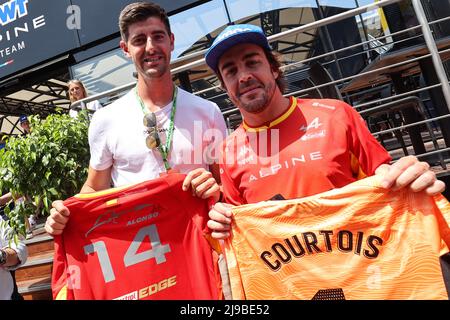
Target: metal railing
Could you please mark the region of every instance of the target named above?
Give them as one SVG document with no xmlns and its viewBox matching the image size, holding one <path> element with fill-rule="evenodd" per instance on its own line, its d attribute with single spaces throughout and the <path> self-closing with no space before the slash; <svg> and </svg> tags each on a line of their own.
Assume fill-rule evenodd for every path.
<svg viewBox="0 0 450 320">
<path fill-rule="evenodd" d="M 286 65 L 281 66 L 281 70 L 285 72 L 293 68 L 304 65 L 309 62 L 312 62 L 333 55 L 366 45 L 370 45 L 374 41 L 381 43 L 380 47 L 387 46 L 385 45 L 393 44 L 393 42 L 388 42 L 384 44 L 381 40 L 383 40 L 412 31 L 422 28 L 418 25 L 409 28 L 392 33 L 388 35 L 377 37 L 373 37 L 369 40 L 365 41 L 339 49 L 334 50 L 323 54 L 314 56 L 310 58 L 306 59 Z M 214 90 L 221 89 L 220 84 L 200 91 L 196 91 L 195 94 L 203 94 Z M 429 23 L 430 25 L 439 23 L 444 22 L 450 19 L 450 17 L 446 17 Z M 410 40 L 411 39 L 406 39 L 396 42 L 397 44 L 403 42 Z M 371 50 L 376 50 L 376 47 L 371 47 Z M 204 50 L 200 52 L 207 52 Z"/>
<path fill-rule="evenodd" d="M 316 29 L 317 28 L 358 15 L 362 13 L 378 9 L 393 3 L 399 2 L 402 0 L 382 0 L 378 2 L 360 7 L 323 19 L 286 31 L 268 37 L 269 43 L 276 41 L 289 36 Z M 199 57 L 202 58 L 175 68 L 171 69 L 173 75 L 189 70 L 195 67 L 205 65 L 205 61 L 203 57 L 207 50 L 205 49 L 176 59 L 170 63 L 173 65 Z M 136 80 L 130 83 L 80 100 L 75 102 L 71 105 L 76 108 L 83 103 L 101 99 L 121 92 L 132 88 L 135 86 Z"/>
<path fill-rule="evenodd" d="M 406 92 L 397 93 L 384 97 L 379 97 L 374 100 L 367 100 L 358 101 L 358 97 L 378 90 L 378 86 L 385 89 L 391 86 L 384 84 L 374 85 L 361 92 L 346 94 L 346 98 L 363 116 L 375 110 L 387 110 L 397 103 L 404 102 L 404 99 L 415 95 L 426 94 L 431 90 L 440 89 L 445 97 L 446 106 L 450 111 L 450 86 L 440 56 L 450 53 L 450 49 L 445 49 L 438 50 L 429 26 L 448 21 L 450 17 L 428 22 L 419 0 L 411 0 L 418 20 L 421 24 L 378 37 L 371 37 L 367 40 L 342 48 L 311 57 L 300 61 L 296 61 L 282 67 L 285 72 L 297 72 L 297 70 L 306 68 L 306 64 L 326 58 L 342 54 L 349 50 L 362 47 L 369 49 L 356 54 L 364 54 L 369 51 L 374 51 L 382 49 L 387 45 L 400 44 L 418 36 L 411 37 L 394 42 L 388 41 L 395 36 L 406 34 L 412 31 L 421 31 L 428 53 L 386 66 L 340 78 L 308 88 L 297 90 L 286 95 L 307 95 L 314 90 L 318 90 L 330 86 L 342 86 L 357 78 L 387 72 L 394 67 L 402 67 L 409 64 L 416 64 L 425 59 L 430 59 L 439 79 L 439 83 L 414 88 Z M 401 1 L 402 0 L 384 0 L 354 9 L 282 32 L 267 38 L 270 43 L 290 36 L 314 30 L 345 19 Z M 172 69 L 173 74 L 184 72 L 200 66 L 206 66 L 203 56 L 206 50 L 202 50 L 179 58 L 174 60 L 171 65 L 182 65 Z M 374 136 L 379 137 L 384 134 L 424 125 L 430 130 L 430 124 L 436 125 L 441 120 L 449 119 L 450 115 L 439 115 L 385 130 L 374 132 Z M 71 106 L 76 107 L 88 102 L 108 97 L 113 97 L 134 87 L 136 82 L 133 82 L 78 101 Z M 433 136 L 433 150 L 417 155 L 421 157 L 439 154 L 440 163 L 443 169 L 450 159 L 443 159 L 442 155 L 448 152 L 450 146 L 441 147 L 438 141 L 442 144 L 441 139 Z M 193 93 L 199 95 L 204 95 L 219 91 L 216 95 L 210 95 L 208 99 L 216 99 L 226 95 L 220 86 L 213 86 Z M 239 113 L 239 109 L 232 107 L 222 112 L 226 119 L 230 115 Z M 325 63 L 338 63 L 335 58 Z M 347 55 L 339 59 L 346 59 L 351 55 Z M 427 117 L 423 111 L 421 115 Z M 212 75 L 210 80 L 214 80 Z M 369 109 L 364 109 L 374 105 Z"/>
<path fill-rule="evenodd" d="M 450 112 L 450 87 L 442 61 L 441 61 L 439 53 L 425 14 L 422 4 L 419 0 L 412 0 L 413 7 L 416 13 L 416 16 L 422 28 L 423 35 L 427 46 L 430 53 L 432 57 L 434 67 L 438 77 L 443 87 L 442 90 L 449 110 Z"/>
</svg>

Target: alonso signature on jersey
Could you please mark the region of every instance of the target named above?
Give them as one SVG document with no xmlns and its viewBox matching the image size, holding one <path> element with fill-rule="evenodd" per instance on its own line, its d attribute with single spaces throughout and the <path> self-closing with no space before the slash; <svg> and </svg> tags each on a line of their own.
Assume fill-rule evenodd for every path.
<svg viewBox="0 0 450 320">
<path fill-rule="evenodd" d="M 130 209 L 122 211 L 116 211 L 112 210 L 102 214 L 98 217 L 93 226 L 85 233 L 85 237 L 87 238 L 90 233 L 97 228 L 103 225 L 105 225 L 111 223 L 118 224 L 117 219 L 121 216 L 128 213 L 140 211 L 149 207 L 155 207 L 155 205 L 151 204 L 141 204 Z"/>
</svg>

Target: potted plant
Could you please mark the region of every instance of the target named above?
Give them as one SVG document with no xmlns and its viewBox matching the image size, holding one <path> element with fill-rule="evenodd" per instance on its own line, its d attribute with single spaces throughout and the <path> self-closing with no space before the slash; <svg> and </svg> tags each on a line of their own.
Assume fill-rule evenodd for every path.
<svg viewBox="0 0 450 320">
<path fill-rule="evenodd" d="M 32 214 L 47 216 L 50 210 L 52 201 L 67 198 L 79 192 L 86 178 L 89 159 L 88 129 L 89 121 L 87 111 L 82 111 L 75 119 L 61 112 L 49 115 L 44 120 L 37 116 L 30 116 L 31 133 L 25 136 L 18 136 L 7 139 L 5 147 L 0 150 L 0 190 L 4 193 L 10 191 L 15 202 L 14 210 L 9 210 L 8 205 L 5 209 L 5 213 L 9 218 L 9 224 L 20 234 L 25 234 L 25 219 Z"/>
</svg>

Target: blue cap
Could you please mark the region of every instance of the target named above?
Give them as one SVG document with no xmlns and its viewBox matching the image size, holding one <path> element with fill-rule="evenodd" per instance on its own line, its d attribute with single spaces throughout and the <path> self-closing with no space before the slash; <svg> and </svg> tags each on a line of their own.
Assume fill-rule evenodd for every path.
<svg viewBox="0 0 450 320">
<path fill-rule="evenodd" d="M 22 123 L 28 121 L 28 119 L 26 115 L 22 115 L 21 117 L 20 115 L 19 122 Z"/>
<path fill-rule="evenodd" d="M 248 24 L 230 25 L 222 31 L 214 41 L 212 45 L 208 50 L 205 56 L 206 63 L 213 71 L 217 73 L 219 59 L 227 50 L 236 45 L 244 43 L 253 43 L 265 49 L 272 50 L 263 31 L 260 27 Z"/>
</svg>

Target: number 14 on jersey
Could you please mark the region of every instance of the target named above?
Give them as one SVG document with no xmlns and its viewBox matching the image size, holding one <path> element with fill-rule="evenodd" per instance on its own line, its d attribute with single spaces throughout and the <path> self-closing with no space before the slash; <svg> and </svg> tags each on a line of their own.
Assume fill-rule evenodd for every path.
<svg viewBox="0 0 450 320">
<path fill-rule="evenodd" d="M 172 251 L 169 244 L 161 244 L 159 234 L 156 225 L 153 224 L 142 228 L 138 231 L 124 256 L 123 261 L 125 268 L 154 258 L 157 264 L 160 264 L 166 262 L 166 254 Z M 105 284 L 115 280 L 116 278 L 111 261 L 109 257 L 108 250 L 104 241 L 98 241 L 91 244 L 84 246 L 84 251 L 86 255 L 97 253 L 99 262 L 105 282 Z M 144 240 L 148 235 L 151 245 L 151 249 L 138 253 L 137 252 Z"/>
</svg>

